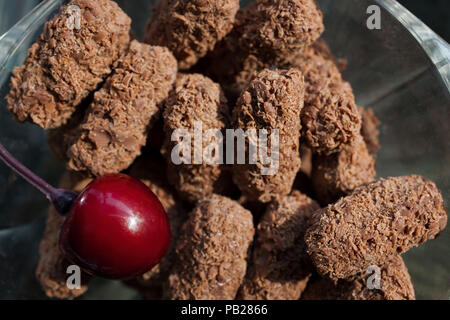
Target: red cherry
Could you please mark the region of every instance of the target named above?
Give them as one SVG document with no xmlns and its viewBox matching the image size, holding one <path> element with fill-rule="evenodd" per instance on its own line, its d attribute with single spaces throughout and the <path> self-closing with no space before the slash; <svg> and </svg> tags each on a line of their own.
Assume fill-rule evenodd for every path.
<svg viewBox="0 0 450 320">
<path fill-rule="evenodd" d="M 170 229 L 166 214 L 160 202 L 151 190 L 137 179 L 121 174 L 115 175 L 106 175 L 95 180 L 85 188 L 75 201 L 60 231 L 60 247 L 68 259 L 88 272 L 102 277 L 118 279 L 133 277 L 140 275 L 149 270 L 160 261 L 169 246 L 170 238 Z"/>
</svg>

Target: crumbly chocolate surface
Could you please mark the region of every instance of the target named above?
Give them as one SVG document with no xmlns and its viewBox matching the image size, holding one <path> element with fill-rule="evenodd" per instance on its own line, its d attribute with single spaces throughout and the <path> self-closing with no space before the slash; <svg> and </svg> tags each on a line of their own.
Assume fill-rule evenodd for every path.
<svg viewBox="0 0 450 320">
<path fill-rule="evenodd" d="M 246 261 L 249 247 L 253 239 L 254 229 L 251 213 L 232 200 L 218 195 L 213 195 L 200 201 L 190 214 L 188 220 L 183 226 L 176 245 L 176 256 L 165 291 L 165 297 L 171 299 L 220 299 L 233 300 L 245 275 L 247 265 Z"/>
<path fill-rule="evenodd" d="M 142 155 L 133 164 L 127 173 L 131 176 L 138 179 L 148 186 L 157 197 L 165 209 L 170 226 L 171 234 L 171 242 L 169 247 L 165 254 L 159 263 L 150 270 L 141 276 L 127 282 L 138 290 L 144 298 L 159 299 L 162 297 L 162 290 L 163 284 L 167 281 L 170 269 L 174 260 L 174 250 L 176 241 L 182 224 L 186 219 L 187 215 L 179 199 L 174 194 L 174 192 L 166 180 L 165 175 L 165 165 L 163 159 L 156 159 L 148 155 Z"/>
<path fill-rule="evenodd" d="M 275 64 L 279 64 L 285 61 L 294 55 L 308 47 L 316 41 L 324 30 L 322 13 L 316 4 L 314 0 L 258 0 L 251 3 L 247 8 L 240 11 L 236 18 L 237 21 L 230 37 L 231 41 L 237 41 L 240 51 L 257 56 L 258 58 L 266 63 Z"/>
<path fill-rule="evenodd" d="M 320 38 L 311 45 L 306 51 L 307 52 L 311 50 L 314 54 L 319 56 L 326 60 L 332 61 L 333 62 L 337 65 L 339 64 L 338 59 L 335 57 L 327 43 L 324 39 Z M 295 65 L 295 61 L 299 56 L 299 55 L 296 55 L 289 63 L 293 65 Z M 303 52 L 300 54 L 300 60 L 303 55 Z"/>
<path fill-rule="evenodd" d="M 278 146 L 278 167 L 270 174 L 264 175 L 261 170 L 269 166 L 262 164 L 261 157 L 257 159 L 256 164 L 245 164 L 233 166 L 233 180 L 248 199 L 264 202 L 269 202 L 279 197 L 290 193 L 296 175 L 300 167 L 299 141 L 301 128 L 299 115 L 303 106 L 304 82 L 301 74 L 297 69 L 281 70 L 272 70 L 266 69 L 261 71 L 242 93 L 234 110 L 233 119 L 233 124 L 236 129 L 242 129 L 246 131 L 250 129 L 266 129 L 268 133 L 267 145 L 268 155 L 276 152 L 275 146 L 271 145 L 270 136 L 274 129 L 278 130 L 279 141 Z M 250 146 L 247 140 L 246 145 L 246 155 Z"/>
<path fill-rule="evenodd" d="M 203 150 L 219 141 L 212 136 L 201 138 L 209 129 L 216 130 L 223 130 L 229 126 L 229 110 L 226 99 L 219 85 L 203 75 L 197 74 L 179 74 L 175 83 L 175 87 L 168 97 L 163 115 L 165 136 L 165 144 L 163 149 L 168 165 L 167 173 L 168 179 L 184 199 L 194 202 L 217 191 L 219 179 L 223 173 L 223 166 L 216 162 L 213 157 L 205 159 Z M 171 151 L 178 145 L 178 141 L 171 141 L 173 132 L 178 129 L 183 129 L 189 132 L 191 139 L 191 163 L 173 164 Z M 195 150 L 196 146 L 194 139 L 196 122 L 201 123 L 201 134 L 198 139 L 202 140 L 203 149 L 200 150 L 201 164 L 196 164 Z M 179 145 L 180 149 L 190 143 L 183 143 Z"/>
<path fill-rule="evenodd" d="M 45 24 L 44 31 L 37 42 L 29 49 L 27 59 L 21 66 L 14 69 L 11 81 L 11 90 L 7 98 L 8 108 L 19 122 L 30 121 L 46 129 L 58 127 L 66 123 L 81 102 L 92 91 L 111 73 L 113 64 L 127 47 L 130 40 L 129 35 L 131 20 L 119 7 L 113 0 L 73 0 L 66 5 L 62 7 L 59 13 L 50 21 Z M 69 22 L 73 18 L 68 10 L 71 5 L 79 6 L 81 16 L 79 29 L 71 28 Z"/>
<path fill-rule="evenodd" d="M 375 158 L 369 151 L 362 137 L 360 135 L 353 144 L 344 146 L 340 152 L 329 155 L 315 155 L 312 164 L 311 180 L 316 196 L 320 201 L 323 206 L 334 202 L 341 197 L 349 193 L 357 187 L 364 184 L 371 182 L 375 179 Z"/>
<path fill-rule="evenodd" d="M 238 295 L 238 299 L 251 300 L 297 300 L 304 289 L 312 272 L 312 264 L 306 252 L 306 245 L 304 241 L 304 236 L 307 226 L 307 221 L 315 210 L 319 209 L 319 205 L 313 200 L 295 190 L 291 195 L 285 197 L 276 202 L 270 204 L 266 212 L 259 223 L 257 228 L 252 259 L 249 263 L 247 273 Z"/>
<path fill-rule="evenodd" d="M 385 264 L 381 269 L 380 281 L 381 289 L 370 289 L 367 285 L 367 281 L 371 274 L 365 275 L 353 281 L 339 280 L 336 285 L 333 281 L 326 278 L 320 278 L 310 282 L 302 295 L 302 300 L 415 300 L 415 294 L 411 279 L 406 266 L 402 258 L 397 255 L 385 262 Z"/>
<path fill-rule="evenodd" d="M 87 289 L 90 276 L 82 271 L 82 281 L 80 289 L 69 289 L 66 284 L 68 275 L 66 269 L 71 263 L 66 260 L 59 248 L 58 233 L 65 219 L 51 205 L 49 212 L 43 237 L 40 244 L 39 252 L 40 256 L 36 272 L 36 277 L 45 293 L 48 297 L 62 299 L 73 299 L 83 294 Z M 66 173 L 61 180 L 60 187 L 65 189 L 72 190 L 76 192 L 81 192 L 88 183 L 92 180 L 83 178 L 81 175 L 73 173 Z"/>
<path fill-rule="evenodd" d="M 352 89 L 349 83 L 343 80 L 334 57 L 326 44 L 323 40 L 319 40 L 291 55 L 284 55 L 285 59 L 277 62 L 268 62 L 256 53 L 245 54 L 237 44 L 238 40 L 231 38 L 237 31 L 233 30 L 217 48 L 205 64 L 209 67 L 201 67 L 223 86 L 230 99 L 235 99 L 255 76 L 261 70 L 275 65 L 281 68 L 298 68 L 304 76 L 306 86 L 304 107 L 301 114 L 303 140 L 316 152 L 327 155 L 338 152 L 346 145 L 352 144 L 361 131 L 361 116 L 358 111 Z M 217 64 L 213 61 L 222 61 Z M 237 16 L 239 22 L 240 12 Z"/>
<path fill-rule="evenodd" d="M 220 40 L 232 29 L 236 13 L 239 8 L 239 0 L 161 0 L 153 9 L 152 17 L 148 22 L 144 38 L 144 42 L 154 45 L 165 46 L 171 50 L 177 59 L 179 64 L 179 69 L 187 69 L 196 63 L 199 58 L 203 57 L 214 48 L 216 43 Z"/>
<path fill-rule="evenodd" d="M 296 57 L 295 61 L 291 61 L 291 65 L 300 69 L 304 76 L 306 85 L 305 100 L 305 104 L 301 114 L 302 126 L 303 126 L 302 137 L 315 153 L 319 153 L 327 155 L 338 152 L 346 145 L 352 144 L 360 133 L 361 127 L 361 119 L 350 84 L 342 79 L 341 75 L 334 61 L 324 56 L 322 51 L 314 47 L 310 47 L 302 54 Z"/>
<path fill-rule="evenodd" d="M 352 193 L 333 204 L 316 212 L 311 219 L 311 224 L 306 233 L 305 238 L 308 247 L 308 251 L 319 273 L 332 279 L 349 279 L 365 272 L 370 265 L 381 265 L 388 258 L 401 253 L 430 239 L 434 239 L 445 228 L 447 221 L 447 215 L 442 196 L 434 183 L 420 176 L 412 175 L 402 177 L 381 179 L 377 181 L 355 189 Z"/>
<path fill-rule="evenodd" d="M 167 48 L 150 46 L 133 40 L 130 46 L 128 53 L 120 58 L 115 65 L 114 73 L 107 79 L 102 89 L 95 93 L 93 103 L 89 106 L 83 121 L 69 140 L 67 154 L 69 159 L 68 168 L 75 171 L 85 171 L 94 176 L 120 172 L 130 166 L 135 158 L 140 154 L 141 148 L 145 145 L 149 127 L 159 115 L 161 102 L 166 98 L 176 77 L 177 69 L 176 60 Z"/>
<path fill-rule="evenodd" d="M 266 62 L 254 54 L 249 54 L 232 64 L 233 68 L 226 68 L 226 70 L 219 69 L 220 74 L 214 74 L 219 80 L 228 95 L 237 99 L 241 92 L 256 75 L 259 72 L 265 68 L 272 68 L 275 64 Z M 319 56 L 336 64 L 336 61 L 325 41 L 321 39 L 319 39 L 309 47 L 301 51 L 297 52 L 294 56 L 286 58 L 286 61 L 278 63 L 277 66 L 282 69 L 297 68 L 304 60 L 304 56 L 303 52 L 313 53 Z M 212 66 L 212 71 L 216 70 L 217 66 Z M 228 55 L 226 49 L 223 53 Z M 220 69 L 224 65 L 219 65 Z M 226 59 L 224 56 L 220 58 Z M 309 79 L 305 79 L 306 82 Z"/>
<path fill-rule="evenodd" d="M 245 9 L 240 9 L 236 16 L 236 20 L 233 30 L 218 44 L 213 52 L 200 62 L 199 68 L 221 84 L 229 97 L 234 101 L 257 73 L 264 69 L 274 66 L 288 69 L 290 65 L 289 61 L 317 40 L 324 29 L 322 18 L 322 13 L 313 0 L 259 0 L 252 3 Z"/>
</svg>

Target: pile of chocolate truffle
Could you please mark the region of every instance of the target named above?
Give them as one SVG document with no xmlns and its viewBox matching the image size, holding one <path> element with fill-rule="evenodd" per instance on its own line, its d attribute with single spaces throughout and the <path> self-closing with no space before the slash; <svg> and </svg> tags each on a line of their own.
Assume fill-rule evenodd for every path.
<svg viewBox="0 0 450 320">
<path fill-rule="evenodd" d="M 52 151 L 68 168 L 60 186 L 80 192 L 94 177 L 122 171 L 143 181 L 158 196 L 168 215 L 172 234 L 171 246 L 161 262 L 139 278 L 126 280 L 126 284 L 135 287 L 146 299 L 414 299 L 415 295 L 409 274 L 400 254 L 438 235 L 446 227 L 447 215 L 441 194 L 433 182 L 415 175 L 375 180 L 376 152 L 378 148 L 378 121 L 371 110 L 357 106 L 351 85 L 341 77 L 343 63 L 335 58 L 320 36 L 324 30 L 322 13 L 314 0 L 256 0 L 246 8 L 239 8 L 239 0 L 161 0 L 154 8 L 142 43 L 131 38 L 130 18 L 112 0 L 73 0 L 68 4 L 80 7 L 81 27 L 74 29 L 67 23 L 72 17 L 67 5 L 46 25 L 41 36 L 31 48 L 24 64 L 14 70 L 7 100 L 9 109 L 18 121 L 31 121 L 46 130 Z M 262 162 L 229 165 L 220 163 L 174 164 L 170 153 L 179 143 L 171 138 L 175 130 L 182 128 L 192 132 L 196 122 L 201 122 L 203 132 L 209 129 L 279 130 L 279 168 L 271 175 L 262 175 Z M 51 208 L 40 249 L 40 260 L 35 275 L 49 297 L 72 299 L 86 292 L 91 275 L 83 274 L 81 289 L 70 289 L 66 286 L 67 262 L 58 247 L 58 232 L 63 219 Z M 367 283 L 368 271 L 378 267 L 381 283 L 375 288 Z"/>
</svg>

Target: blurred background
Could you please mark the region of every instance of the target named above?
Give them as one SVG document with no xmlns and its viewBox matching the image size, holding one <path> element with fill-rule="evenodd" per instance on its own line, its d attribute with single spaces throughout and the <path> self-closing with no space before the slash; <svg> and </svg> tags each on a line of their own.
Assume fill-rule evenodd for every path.
<svg viewBox="0 0 450 320">
<path fill-rule="evenodd" d="M 450 41 L 450 1 L 446 0 L 397 0 L 419 18 L 432 29 L 448 42 Z"/>
</svg>

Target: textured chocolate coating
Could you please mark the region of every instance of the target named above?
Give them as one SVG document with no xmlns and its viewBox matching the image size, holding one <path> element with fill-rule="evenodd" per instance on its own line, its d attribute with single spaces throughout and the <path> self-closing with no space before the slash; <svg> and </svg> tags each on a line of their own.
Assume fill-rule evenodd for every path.
<svg viewBox="0 0 450 320">
<path fill-rule="evenodd" d="M 176 241 L 182 224 L 187 217 L 180 200 L 175 196 L 173 191 L 166 180 L 165 173 L 165 164 L 163 158 L 159 159 L 149 155 L 144 155 L 137 158 L 127 173 L 131 176 L 137 178 L 149 187 L 158 198 L 166 211 L 170 226 L 171 234 L 171 241 L 169 247 L 161 261 L 149 271 L 127 283 L 138 289 L 143 297 L 152 299 L 161 298 L 163 283 L 167 281 L 169 272 L 174 260 L 174 250 Z"/>
<path fill-rule="evenodd" d="M 314 54 L 317 55 L 321 56 L 323 59 L 331 61 L 337 65 L 338 65 L 338 58 L 337 60 L 327 43 L 324 39 L 320 38 L 309 47 L 306 51 L 307 54 L 309 50 L 313 50 Z M 295 64 L 295 60 L 298 56 L 297 54 L 289 63 L 293 65 Z M 303 57 L 303 52 L 299 55 Z"/>
<path fill-rule="evenodd" d="M 154 45 L 165 46 L 171 50 L 177 59 L 179 64 L 179 69 L 187 69 L 196 63 L 198 59 L 204 56 L 213 49 L 216 43 L 220 40 L 232 29 L 236 13 L 239 8 L 239 0 L 161 0 L 153 9 L 152 18 L 149 20 L 144 37 L 144 42 Z"/>
<path fill-rule="evenodd" d="M 166 107 L 163 114 L 164 128 L 166 139 L 163 150 L 168 166 L 168 180 L 177 190 L 182 197 L 190 202 L 194 202 L 216 191 L 217 183 L 223 172 L 223 166 L 215 162 L 209 164 L 202 156 L 201 164 L 194 164 L 194 133 L 194 122 L 201 122 L 203 135 L 208 130 L 224 130 L 229 124 L 229 111 L 226 99 L 219 85 L 203 75 L 197 74 L 179 74 L 174 88 L 166 102 Z M 184 164 L 175 165 L 172 160 L 171 154 L 178 141 L 171 141 L 172 133 L 177 129 L 186 129 L 191 135 L 191 164 Z M 215 140 L 212 136 L 208 140 L 203 138 L 203 151 Z"/>
<path fill-rule="evenodd" d="M 341 75 L 334 61 L 324 56 L 322 51 L 314 47 L 310 47 L 301 55 L 296 57 L 295 61 L 291 61 L 291 65 L 300 69 L 304 76 L 306 85 L 305 100 L 305 104 L 301 114 L 302 126 L 303 126 L 302 137 L 315 152 L 328 155 L 340 151 L 346 145 L 353 143 L 356 138 L 360 133 L 361 129 L 361 119 L 350 84 L 342 79 Z"/>
<path fill-rule="evenodd" d="M 362 137 L 358 136 L 353 144 L 344 146 L 340 152 L 329 155 L 315 155 L 312 164 L 313 164 L 311 178 L 312 184 L 317 198 L 323 206 L 334 202 L 341 197 L 348 194 L 358 186 L 371 182 L 375 179 L 375 160 L 374 156 L 370 154 Z"/>
<path fill-rule="evenodd" d="M 332 279 L 349 279 L 365 272 L 366 268 L 371 265 L 382 265 L 387 258 L 405 252 L 409 249 L 437 236 L 445 228 L 447 221 L 446 209 L 443 202 L 442 196 L 434 183 L 419 176 L 413 175 L 401 177 L 382 179 L 358 188 L 349 195 L 341 199 L 336 203 L 316 212 L 311 219 L 311 225 L 306 232 L 305 239 L 308 247 L 308 251 L 319 273 Z"/>
<path fill-rule="evenodd" d="M 368 151 L 373 155 L 380 149 L 379 138 L 379 132 L 378 127 L 380 124 L 372 109 L 368 108 L 366 109 L 359 107 L 359 111 L 361 115 L 362 122 L 361 133 L 363 137 L 367 147 Z"/>
<path fill-rule="evenodd" d="M 58 233 L 65 219 L 51 205 L 49 212 L 43 237 L 41 241 L 39 250 L 40 256 L 36 272 L 36 277 L 46 295 L 51 298 L 66 299 L 73 299 L 83 294 L 87 289 L 90 276 L 82 271 L 82 281 L 80 289 L 69 289 L 66 284 L 67 279 L 69 275 L 66 273 L 67 267 L 72 264 L 66 260 L 59 248 Z M 66 173 L 61 180 L 60 185 L 61 188 L 72 190 L 76 192 L 81 192 L 84 188 L 92 180 L 82 178 L 82 176 L 75 173 Z"/>
<path fill-rule="evenodd" d="M 367 281 L 371 273 L 352 281 L 339 280 L 337 284 L 330 280 L 325 278 L 319 278 L 314 281 L 309 282 L 306 289 L 302 295 L 302 300 L 415 300 L 415 294 L 412 282 L 406 266 L 401 257 L 397 255 L 387 261 L 381 269 L 380 281 L 381 289 L 369 289 L 367 285 Z"/>
<path fill-rule="evenodd" d="M 243 91 L 248 85 L 250 81 L 256 77 L 258 73 L 266 68 L 269 69 L 273 66 L 263 62 L 254 55 L 249 54 L 241 59 L 238 64 L 224 72 L 220 71 L 219 75 L 215 74 L 214 77 L 217 77 L 219 81 L 223 86 L 228 98 L 229 97 L 235 101 L 238 99 L 240 95 Z M 216 67 L 212 66 L 211 70 L 215 70 Z M 218 65 L 222 68 L 224 66 Z M 289 67 L 285 68 L 289 70 Z M 226 73 L 228 70 L 229 74 Z"/>
<path fill-rule="evenodd" d="M 89 106 L 83 121 L 70 139 L 67 154 L 69 159 L 68 168 L 75 171 L 86 171 L 95 176 L 119 172 L 127 168 L 140 153 L 146 142 L 149 127 L 159 115 L 161 102 L 166 98 L 176 77 L 177 69 L 176 60 L 167 48 L 151 46 L 132 40 L 128 53 L 120 58 L 115 65 L 114 73 L 108 78 L 102 89 L 95 93 L 93 103 Z"/>
<path fill-rule="evenodd" d="M 279 64 L 285 61 L 294 55 L 308 47 L 316 41 L 324 30 L 322 13 L 316 4 L 314 0 L 258 0 L 251 3 L 246 9 L 239 11 L 236 20 L 236 24 L 230 37 L 237 39 L 240 51 L 257 56 L 261 60 L 266 63 L 273 64 Z"/>
<path fill-rule="evenodd" d="M 297 69 L 283 70 L 272 70 L 266 69 L 261 71 L 242 93 L 234 110 L 233 121 L 235 129 L 242 129 L 246 131 L 250 129 L 266 129 L 269 136 L 273 129 L 277 129 L 279 134 L 279 152 L 278 169 L 267 175 L 263 175 L 261 169 L 265 167 L 259 156 L 256 164 L 245 163 L 233 166 L 233 178 L 235 183 L 249 200 L 258 200 L 262 202 L 269 202 L 279 197 L 290 193 L 296 175 L 300 167 L 299 141 L 301 128 L 299 114 L 303 106 L 304 83 L 302 75 Z M 273 147 L 268 145 L 268 153 L 272 152 Z M 246 153 L 248 155 L 249 145 L 246 141 Z M 268 138 L 268 142 L 272 139 Z"/>
<path fill-rule="evenodd" d="M 227 68 L 224 78 L 222 73 L 218 76 L 222 83 L 224 83 L 224 87 L 229 95 L 238 97 L 241 92 L 256 75 L 257 73 L 265 68 L 271 68 L 276 64 L 265 62 L 256 55 L 252 54 L 249 54 L 241 59 L 241 63 L 239 65 L 233 64 L 234 68 Z M 325 41 L 321 39 L 319 39 L 309 47 L 295 54 L 291 57 L 287 57 L 286 61 L 278 63 L 277 66 L 282 69 L 297 68 L 305 62 L 305 55 L 312 54 L 320 56 L 323 59 L 335 63 L 336 61 Z M 215 70 L 216 66 L 212 66 L 212 70 Z"/>
<path fill-rule="evenodd" d="M 8 108 L 19 122 L 30 121 L 46 129 L 58 127 L 66 123 L 83 99 L 101 83 L 111 72 L 113 63 L 127 47 L 130 40 L 129 33 L 131 20 L 119 7 L 114 1 L 106 0 L 72 0 L 67 6 L 63 6 L 58 14 L 50 21 L 46 23 L 43 33 L 37 42 L 30 49 L 26 60 L 21 66 L 14 69 L 11 81 L 11 90 L 7 98 Z M 80 10 L 80 29 L 71 29 L 69 23 L 74 17 L 69 10 L 69 6 L 78 6 Z"/>
<path fill-rule="evenodd" d="M 307 221 L 315 210 L 319 209 L 319 205 L 314 201 L 296 190 L 290 195 L 285 197 L 274 203 L 270 204 L 265 214 L 259 223 L 257 228 L 252 260 L 249 264 L 247 273 L 238 295 L 238 299 L 251 300 L 298 300 L 312 273 L 312 263 L 306 252 L 306 245 L 304 241 L 304 236 L 307 226 Z"/>
<path fill-rule="evenodd" d="M 233 29 L 200 64 L 199 68 L 204 72 L 220 83 L 231 100 L 235 100 L 253 77 L 262 70 L 274 66 L 286 69 L 290 68 L 290 60 L 316 41 L 324 29 L 321 12 L 313 0 L 258 0 L 250 4 L 248 8 L 239 10 L 236 16 L 236 21 Z"/>
<path fill-rule="evenodd" d="M 229 300 L 234 299 L 245 275 L 247 264 L 246 260 L 249 246 L 253 240 L 254 230 L 251 213 L 232 200 L 218 195 L 213 195 L 200 201 L 190 214 L 188 220 L 183 226 L 176 247 L 176 256 L 165 292 L 165 297 L 171 299 L 194 299 L 198 300 L 209 299 L 219 299 Z"/>
</svg>

